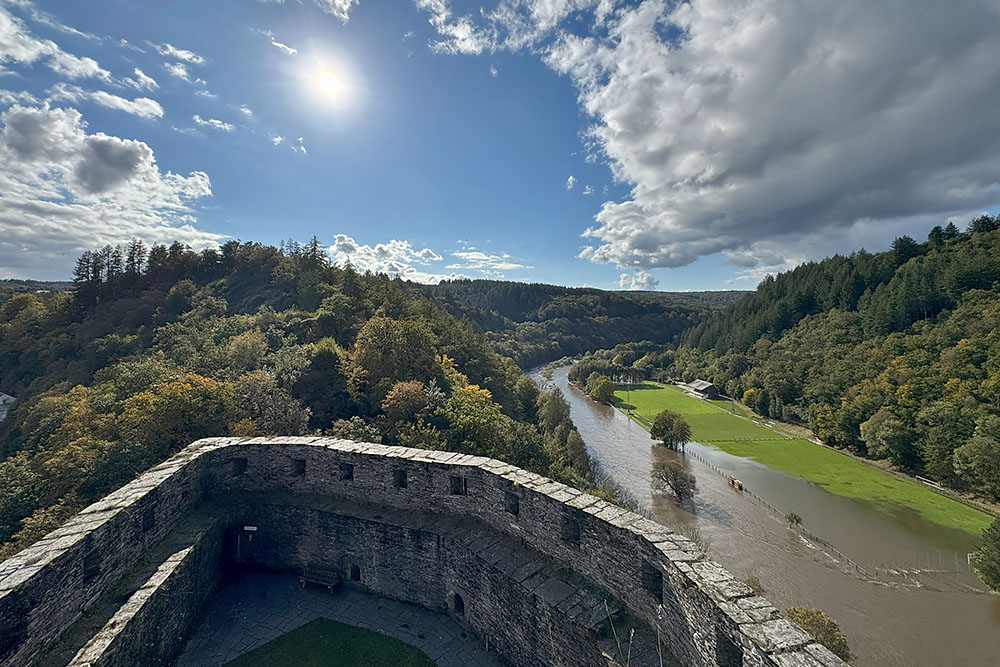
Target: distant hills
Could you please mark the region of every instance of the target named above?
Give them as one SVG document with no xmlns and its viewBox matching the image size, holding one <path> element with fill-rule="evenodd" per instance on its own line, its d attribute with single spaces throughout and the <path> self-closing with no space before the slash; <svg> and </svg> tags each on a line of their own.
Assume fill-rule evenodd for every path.
<svg viewBox="0 0 1000 667">
<path fill-rule="evenodd" d="M 683 332 L 705 320 L 712 311 L 733 303 L 748 293 L 743 291 L 669 292 L 606 291 L 592 288 L 569 288 L 543 284 L 485 280 L 461 280 L 417 288 L 432 298 L 454 316 L 467 319 L 483 330 L 497 351 L 514 359 L 523 368 L 631 341 L 672 342 Z"/>
<path fill-rule="evenodd" d="M 70 290 L 73 284 L 72 282 L 64 281 L 59 282 L 47 281 L 6 279 L 0 281 L 0 304 L 14 295 L 28 293 L 45 294 L 51 292 L 62 292 Z"/>
<path fill-rule="evenodd" d="M 455 317 L 469 320 L 482 330 L 498 352 L 513 359 L 525 369 L 557 359 L 611 347 L 624 342 L 645 340 L 655 343 L 674 342 L 680 333 L 703 321 L 709 313 L 729 305 L 751 292 L 741 290 L 681 292 L 642 291 L 611 291 L 592 288 L 573 288 L 544 284 L 489 280 L 462 280 L 444 282 L 438 285 L 410 285 L 415 294 L 432 299 Z M 0 304 L 16 294 L 30 293 L 69 292 L 75 283 L 26 280 L 2 280 L 0 284 Z"/>
</svg>

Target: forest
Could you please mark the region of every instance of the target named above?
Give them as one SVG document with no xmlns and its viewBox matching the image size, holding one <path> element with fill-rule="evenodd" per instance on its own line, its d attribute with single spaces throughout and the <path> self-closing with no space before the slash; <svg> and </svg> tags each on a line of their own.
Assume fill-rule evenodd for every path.
<svg viewBox="0 0 1000 667">
<path fill-rule="evenodd" d="M 278 247 L 234 241 L 197 253 L 178 243 L 148 248 L 139 241 L 84 253 L 77 262 L 71 290 L 13 286 L 0 301 L 0 367 L 4 368 L 1 390 L 19 398 L 0 430 L 0 557 L 12 554 L 59 525 L 64 519 L 199 438 L 218 435 L 321 434 L 495 457 L 611 498 L 610 488 L 597 489 L 585 445 L 570 421 L 568 406 L 559 394 L 542 394 L 512 360 L 494 352 L 476 325 L 455 318 L 401 281 L 333 266 L 315 238 L 306 244 L 287 242 Z"/>
<path fill-rule="evenodd" d="M 55 291 L 69 291 L 73 285 L 71 282 L 60 282 L 25 280 L 5 279 L 0 281 L 0 304 L 16 294 L 30 293 L 45 294 Z"/>
<path fill-rule="evenodd" d="M 744 294 L 738 291 L 694 292 L 617 292 L 586 288 L 568 288 L 542 284 L 532 284 L 487 280 L 459 280 L 415 288 L 432 298 L 454 316 L 472 321 L 484 331 L 496 351 L 515 360 L 524 370 L 567 356 L 574 356 L 632 341 L 647 340 L 659 343 L 673 342 L 682 332 L 704 320 L 711 311 L 730 304 Z"/>
<path fill-rule="evenodd" d="M 573 372 L 579 381 L 596 372 L 662 380 L 706 378 L 763 416 L 806 425 L 825 443 L 871 459 L 884 460 L 902 470 L 926 476 L 953 489 L 974 493 L 992 502 L 1000 499 L 1000 217 L 980 216 L 962 232 L 952 224 L 934 228 L 922 244 L 907 236 L 897 238 L 888 252 L 873 254 L 862 251 L 811 263 L 763 281 L 757 290 L 684 332 L 678 345 L 624 344 L 585 359 Z"/>
<path fill-rule="evenodd" d="M 200 436 L 319 433 L 494 456 L 583 488 L 595 487 L 593 469 L 561 395 L 542 395 L 521 369 L 559 357 L 586 354 L 570 373 L 581 384 L 596 373 L 616 380 L 706 378 L 762 415 L 807 426 L 826 443 L 993 501 L 1000 497 L 1000 217 L 981 216 L 962 232 L 953 225 L 933 228 L 924 243 L 900 236 L 888 252 L 836 256 L 766 279 L 753 293 L 627 293 L 492 281 L 458 281 L 425 287 L 332 265 L 318 240 L 272 246 L 234 241 L 197 253 L 182 245 L 104 247 L 80 256 L 71 286 L 5 280 L 0 298 L 0 363 L 5 370 L 0 389 L 20 399 L 0 426 L 0 539 L 7 553 L 37 538 L 68 516 Z"/>
</svg>

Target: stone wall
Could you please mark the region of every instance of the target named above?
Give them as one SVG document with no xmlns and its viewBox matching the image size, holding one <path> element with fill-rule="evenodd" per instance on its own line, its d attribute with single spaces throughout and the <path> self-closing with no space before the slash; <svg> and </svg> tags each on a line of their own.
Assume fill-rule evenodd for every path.
<svg viewBox="0 0 1000 667">
<path fill-rule="evenodd" d="M 202 440 L 89 509 L 36 545 L 0 565 L 0 639 L 0 666 L 27 664 L 52 644 L 100 594 L 207 497 L 226 503 L 234 512 L 227 544 L 245 564 L 300 571 L 312 568 L 337 569 L 350 583 L 353 565 L 360 579 L 353 584 L 435 609 L 453 609 L 459 592 L 468 624 L 495 644 L 513 664 L 599 664 L 603 647 L 584 608 L 601 597 L 657 633 L 683 665 L 719 665 L 831 667 L 844 664 L 706 556 L 687 539 L 654 522 L 547 479 L 492 459 L 321 438 L 255 438 Z M 518 572 L 519 560 L 540 565 L 537 573 Z M 80 587 L 69 595 L 61 594 L 67 584 Z"/>
<path fill-rule="evenodd" d="M 607 613 L 604 603 L 612 594 L 594 588 L 539 553 L 495 533 L 492 528 L 474 520 L 434 519 L 422 513 L 380 509 L 374 512 L 370 507 L 307 497 L 292 498 L 261 494 L 234 498 L 238 518 L 229 539 L 239 541 L 240 563 L 245 567 L 299 572 L 308 580 L 310 571 L 329 581 L 329 573 L 338 572 L 345 584 L 452 615 L 515 664 L 578 667 L 608 667 L 603 654 L 611 650 L 610 641 L 601 642 L 595 629 L 604 626 Z M 646 646 L 646 654 L 651 654 L 654 646 Z M 654 663 L 633 661 L 636 666 Z M 462 600 L 456 605 L 455 594 Z"/>
<path fill-rule="evenodd" d="M 0 665 L 26 665 L 36 663 L 61 635 L 90 610 L 105 591 L 123 578 L 160 543 L 169 532 L 203 500 L 204 482 L 197 448 L 192 447 L 148 471 L 136 480 L 87 508 L 64 525 L 35 544 L 0 564 Z"/>
<path fill-rule="evenodd" d="M 207 523 L 190 544 L 181 545 L 158 566 L 156 570 L 112 617 L 79 651 L 69 663 L 70 667 L 130 667 L 141 665 L 148 667 L 170 664 L 182 645 L 183 640 L 192 629 L 204 604 L 215 588 L 218 579 L 222 542 L 222 518 Z"/>
</svg>

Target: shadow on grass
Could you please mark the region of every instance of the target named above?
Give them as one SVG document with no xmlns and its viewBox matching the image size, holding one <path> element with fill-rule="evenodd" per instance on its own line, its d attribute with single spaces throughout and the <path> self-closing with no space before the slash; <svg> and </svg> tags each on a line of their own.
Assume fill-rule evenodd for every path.
<svg viewBox="0 0 1000 667">
<path fill-rule="evenodd" d="M 635 405 L 625 402 L 617 397 L 613 397 L 611 401 L 612 406 L 620 410 L 625 411 L 633 411 L 637 409 Z"/>
<path fill-rule="evenodd" d="M 621 385 L 616 386 L 616 391 L 637 391 L 660 390 L 664 389 L 664 387 L 650 383 L 644 383 L 640 385 L 633 385 L 629 386 Z"/>
</svg>

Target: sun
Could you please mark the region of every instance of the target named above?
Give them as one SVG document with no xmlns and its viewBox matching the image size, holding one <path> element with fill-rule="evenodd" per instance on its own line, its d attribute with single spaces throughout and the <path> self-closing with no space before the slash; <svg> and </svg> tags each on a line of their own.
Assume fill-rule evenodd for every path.
<svg viewBox="0 0 1000 667">
<path fill-rule="evenodd" d="M 316 69 L 312 77 L 312 87 L 317 96 L 327 103 L 337 106 L 344 106 L 349 103 L 351 95 L 351 88 L 344 74 L 335 69 L 328 67 Z"/>
</svg>

